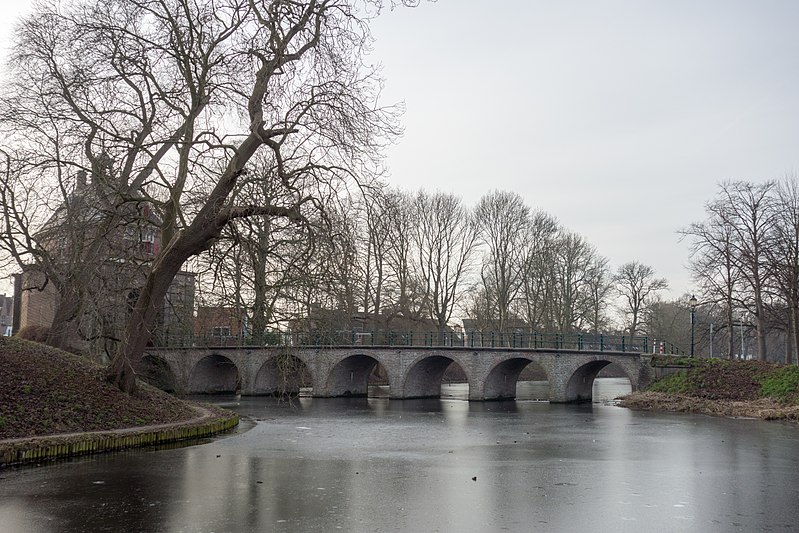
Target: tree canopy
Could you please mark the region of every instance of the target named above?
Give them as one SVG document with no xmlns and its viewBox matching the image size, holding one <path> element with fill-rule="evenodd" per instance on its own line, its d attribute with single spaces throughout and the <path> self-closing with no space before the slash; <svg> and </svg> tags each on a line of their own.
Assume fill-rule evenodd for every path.
<svg viewBox="0 0 799 533">
<path fill-rule="evenodd" d="M 110 228 L 125 224 L 123 204 L 149 204 L 159 209 L 162 247 L 151 263 L 110 371 L 111 378 L 126 391 L 135 389 L 135 367 L 150 337 L 158 305 L 185 260 L 209 248 L 232 221 L 249 217 L 284 218 L 302 226 L 335 190 L 355 182 L 362 186 L 381 173 L 381 149 L 399 133 L 397 107 L 382 107 L 378 99 L 381 81 L 378 69 L 365 61 L 371 40 L 369 22 L 382 8 L 380 1 L 317 0 L 299 1 L 273 0 L 89 0 L 39 4 L 18 26 L 11 65 L 13 78 L 3 92 L 0 124 L 14 159 L 3 185 L 7 193 L 23 197 L 36 190 L 49 206 L 67 201 L 81 170 L 106 190 L 105 224 Z M 6 216 L 5 239 L 21 258 L 36 259 L 35 237 L 42 221 L 26 217 Z M 245 181 L 269 180 L 279 188 L 279 194 L 254 196 L 241 194 Z M 251 174 L 250 163 L 257 154 L 269 167 Z"/>
</svg>

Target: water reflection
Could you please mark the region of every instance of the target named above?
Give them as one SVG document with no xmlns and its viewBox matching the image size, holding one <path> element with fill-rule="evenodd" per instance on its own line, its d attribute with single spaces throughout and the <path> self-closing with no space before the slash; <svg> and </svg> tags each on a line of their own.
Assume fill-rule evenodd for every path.
<svg viewBox="0 0 799 533">
<path fill-rule="evenodd" d="M 449 399 L 392 401 L 385 398 L 323 399 L 300 398 L 286 401 L 264 398 L 228 398 L 225 402 L 253 420 L 249 429 L 202 446 L 156 452 L 140 451 L 82 459 L 41 468 L 8 469 L 0 472 L 0 531 L 79 531 L 454 531 L 743 531 L 791 529 L 798 521 L 796 473 L 799 469 L 799 433 L 794 425 L 682 415 L 635 412 L 604 404 L 557 405 L 531 400 L 511 402 L 471 402 Z M 619 383 L 600 379 L 597 397 L 614 397 Z M 449 389 L 455 397 L 466 390 L 453 385 Z"/>
<path fill-rule="evenodd" d="M 630 393 L 631 387 L 629 379 L 625 378 L 600 378 L 595 381 L 592 394 L 594 403 L 610 403 L 616 398 Z M 515 401 L 548 401 L 549 395 L 549 381 L 519 381 L 517 384 Z M 467 383 L 443 383 L 441 387 L 441 400 L 469 400 L 469 387 Z M 368 391 L 369 398 L 389 398 L 390 388 L 385 385 L 370 385 Z"/>
</svg>

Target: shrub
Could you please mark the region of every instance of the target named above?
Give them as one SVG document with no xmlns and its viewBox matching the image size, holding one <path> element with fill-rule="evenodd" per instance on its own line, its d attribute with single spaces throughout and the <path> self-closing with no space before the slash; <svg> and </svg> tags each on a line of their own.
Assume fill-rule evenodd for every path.
<svg viewBox="0 0 799 533">
<path fill-rule="evenodd" d="M 49 328 L 45 326 L 33 325 L 29 325 L 24 327 L 17 332 L 16 336 L 22 339 L 43 343 L 46 342 L 49 332 Z"/>
</svg>

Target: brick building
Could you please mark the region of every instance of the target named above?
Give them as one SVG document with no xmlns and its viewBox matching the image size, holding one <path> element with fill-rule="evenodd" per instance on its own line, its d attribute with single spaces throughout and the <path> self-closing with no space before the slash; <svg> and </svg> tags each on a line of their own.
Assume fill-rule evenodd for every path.
<svg viewBox="0 0 799 533">
<path fill-rule="evenodd" d="M 197 310 L 197 315 L 194 322 L 194 342 L 199 344 L 223 346 L 229 344 L 236 344 L 240 338 L 246 335 L 246 318 L 242 310 L 232 307 L 221 306 L 217 307 L 209 306 L 200 306 Z"/>
<path fill-rule="evenodd" d="M 17 319 L 14 324 L 15 332 L 27 327 L 51 328 L 58 307 L 63 304 L 60 286 L 71 289 L 80 303 L 70 321 L 68 344 L 70 348 L 90 354 L 101 361 L 113 355 L 122 336 L 127 318 L 146 278 L 150 266 L 161 247 L 160 221 L 147 203 L 129 204 L 119 202 L 102 182 L 87 184 L 85 174 L 78 174 L 74 191 L 56 211 L 36 236 L 43 260 L 25 267 L 21 273 L 16 274 L 14 300 L 17 304 Z M 180 272 L 173 281 L 158 315 L 154 339 L 191 334 L 194 308 L 195 281 L 193 272 Z"/>
</svg>

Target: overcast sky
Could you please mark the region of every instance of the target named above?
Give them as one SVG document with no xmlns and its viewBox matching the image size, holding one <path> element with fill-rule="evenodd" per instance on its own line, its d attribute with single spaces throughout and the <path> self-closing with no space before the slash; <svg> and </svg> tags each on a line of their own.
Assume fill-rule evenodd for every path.
<svg viewBox="0 0 799 533">
<path fill-rule="evenodd" d="M 673 297 L 690 291 L 687 244 L 678 242 L 677 229 L 703 218 L 703 204 L 712 198 L 720 181 L 780 179 L 799 166 L 799 1 L 700 1 L 439 0 L 416 8 L 387 11 L 372 25 L 376 43 L 371 59 L 384 65 L 384 102 L 405 102 L 405 137 L 389 151 L 390 182 L 408 190 L 424 188 L 460 194 L 469 205 L 494 188 L 519 192 L 531 206 L 554 214 L 566 227 L 583 235 L 615 266 L 634 259 L 649 264 L 670 281 Z M 25 0 L 0 0 L 0 42 L 5 51 L 9 42 L 9 21 L 28 5 Z"/>
<path fill-rule="evenodd" d="M 529 204 L 555 215 L 567 227 L 585 236 L 615 266 L 635 259 L 651 265 L 670 281 L 674 297 L 690 290 L 687 243 L 680 243 L 676 230 L 703 218 L 703 207 L 723 180 L 742 179 L 757 181 L 782 178 L 799 165 L 799 1 L 628 1 L 440 0 L 413 10 L 396 10 L 375 24 L 376 55 L 384 65 L 386 99 L 405 100 L 405 139 L 390 151 L 391 182 L 412 189 L 423 187 L 456 192 L 471 204 L 490 189 L 518 191 Z"/>
</svg>

